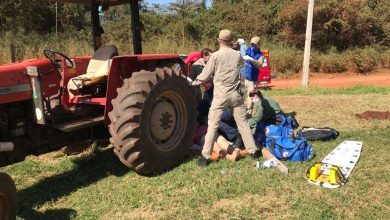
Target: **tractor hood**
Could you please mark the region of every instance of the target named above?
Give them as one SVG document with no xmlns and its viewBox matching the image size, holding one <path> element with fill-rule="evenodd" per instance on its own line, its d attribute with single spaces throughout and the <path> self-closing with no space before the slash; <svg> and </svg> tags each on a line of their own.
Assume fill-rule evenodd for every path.
<svg viewBox="0 0 390 220">
<path fill-rule="evenodd" d="M 44 96 L 49 96 L 53 94 L 57 93 L 60 85 L 60 77 L 58 72 L 53 65 L 48 59 L 31 59 L 29 60 L 25 60 L 21 62 L 18 62 L 0 66 L 0 104 L 8 103 L 12 103 L 20 101 L 32 99 L 32 93 L 31 82 L 30 78 L 27 74 L 27 66 L 34 66 L 38 67 L 39 74 L 41 74 L 41 80 L 43 85 Z"/>
</svg>

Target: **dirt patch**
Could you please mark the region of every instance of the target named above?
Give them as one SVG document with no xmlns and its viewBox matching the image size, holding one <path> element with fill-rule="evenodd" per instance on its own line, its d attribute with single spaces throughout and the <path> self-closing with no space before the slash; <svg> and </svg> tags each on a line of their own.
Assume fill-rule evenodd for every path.
<svg viewBox="0 0 390 220">
<path fill-rule="evenodd" d="M 77 142 L 71 143 L 61 148 L 61 151 L 66 155 L 75 155 L 81 153 L 85 151 L 91 147 L 93 143 L 93 141 L 79 141 L 81 142 Z"/>
<path fill-rule="evenodd" d="M 102 219 L 156 219 L 160 216 L 159 213 L 152 210 L 140 208 L 136 208 L 138 209 L 135 209 L 130 212 L 125 213 L 117 211 L 112 211 L 103 216 Z"/>
<path fill-rule="evenodd" d="M 284 196 L 278 198 L 277 196 L 273 194 L 260 196 L 261 195 L 254 195 L 246 194 L 238 198 L 230 199 L 224 199 L 214 202 L 210 208 L 204 210 L 208 210 L 203 213 L 203 218 L 208 219 L 240 219 L 247 218 L 243 216 L 253 216 L 249 219 L 262 219 L 288 218 L 296 216 L 290 211 Z"/>
<path fill-rule="evenodd" d="M 280 105 L 285 112 L 297 111 L 297 115 L 296 118 L 301 126 L 326 127 L 331 127 L 341 132 L 353 130 L 357 127 L 361 129 L 381 129 L 389 127 L 389 120 L 360 120 L 354 115 L 368 111 L 372 111 L 385 112 L 390 111 L 389 105 L 387 104 L 390 99 L 390 95 L 374 94 L 344 95 L 339 94 L 335 95 L 316 95 L 310 96 L 306 95 L 280 96 L 272 96 Z M 341 107 L 340 108 L 340 103 L 349 103 Z"/>
<path fill-rule="evenodd" d="M 137 208 L 130 210 L 127 212 L 123 212 L 115 210 L 112 210 L 105 214 L 101 219 L 111 219 L 163 219 L 175 219 L 175 214 L 180 212 L 179 208 L 175 207 L 171 207 L 168 209 L 164 209 L 161 207 L 153 207 L 149 206 L 147 207 L 143 207 Z"/>
<path fill-rule="evenodd" d="M 54 151 L 45 154 L 39 155 L 38 156 L 32 155 L 28 156 L 28 157 L 30 160 L 39 162 L 45 164 L 53 165 L 58 163 L 58 160 L 55 159 L 58 158 L 65 156 L 64 155 L 62 152 L 58 151 Z"/>
<path fill-rule="evenodd" d="M 310 74 L 310 86 L 314 87 L 329 88 L 352 87 L 358 85 L 365 85 L 386 86 L 390 86 L 390 75 L 389 71 L 384 73 L 375 73 L 364 75 L 351 74 L 344 73 L 346 74 Z M 272 80 L 270 85 L 272 89 L 297 88 L 301 87 L 301 74 L 297 74 L 292 78 L 284 79 L 283 77 L 277 78 Z"/>
<path fill-rule="evenodd" d="M 355 114 L 355 116 L 361 119 L 371 120 L 374 119 L 381 120 L 385 120 L 390 119 L 390 112 L 388 111 L 384 112 L 370 111 L 366 111 L 360 114 Z"/>
</svg>

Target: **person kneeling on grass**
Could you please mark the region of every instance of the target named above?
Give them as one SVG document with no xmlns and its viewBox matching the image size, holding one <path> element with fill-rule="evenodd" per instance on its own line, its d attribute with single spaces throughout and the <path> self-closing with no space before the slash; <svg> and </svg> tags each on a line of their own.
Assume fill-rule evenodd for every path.
<svg viewBox="0 0 390 220">
<path fill-rule="evenodd" d="M 253 103 L 253 109 L 252 114 L 248 116 L 248 122 L 251 129 L 253 135 L 261 138 L 265 136 L 265 130 L 266 126 L 276 123 L 276 115 L 282 113 L 282 111 L 278 103 L 269 97 L 263 96 L 260 90 L 256 89 L 249 92 L 249 96 Z M 221 119 L 221 122 L 219 128 L 219 132 L 229 140 L 233 142 L 233 146 L 236 147 L 243 148 L 244 146 L 243 142 L 235 124 L 234 120 L 230 111 L 225 109 Z M 259 138 L 254 138 L 258 140 Z"/>
</svg>

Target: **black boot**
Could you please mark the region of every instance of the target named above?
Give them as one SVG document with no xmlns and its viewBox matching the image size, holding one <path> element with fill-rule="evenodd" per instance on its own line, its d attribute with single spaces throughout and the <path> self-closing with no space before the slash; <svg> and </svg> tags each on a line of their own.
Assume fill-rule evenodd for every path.
<svg viewBox="0 0 390 220">
<path fill-rule="evenodd" d="M 259 150 L 257 150 L 253 153 L 249 154 L 250 157 L 254 160 L 258 159 L 262 154 L 263 153 Z"/>
<path fill-rule="evenodd" d="M 208 159 L 202 156 L 198 159 L 197 164 L 198 166 L 202 168 L 204 168 L 208 166 L 211 162 L 211 159 Z"/>
<path fill-rule="evenodd" d="M 237 134 L 237 135 L 233 143 L 233 147 L 241 149 L 245 149 L 245 148 L 242 138 L 240 134 Z"/>
</svg>

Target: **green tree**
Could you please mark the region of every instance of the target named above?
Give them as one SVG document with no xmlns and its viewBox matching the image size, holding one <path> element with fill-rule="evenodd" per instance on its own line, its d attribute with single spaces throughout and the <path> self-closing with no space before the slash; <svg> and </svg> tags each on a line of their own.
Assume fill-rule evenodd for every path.
<svg viewBox="0 0 390 220">
<path fill-rule="evenodd" d="M 383 8 L 390 8 L 387 0 L 368 1 L 364 0 L 356 0 L 352 1 L 348 0 L 320 0 L 315 3 L 314 11 L 313 30 L 313 47 L 325 51 L 333 47 L 339 50 L 345 50 L 352 47 L 363 47 L 369 45 L 380 45 L 389 46 L 389 10 L 383 12 Z M 283 28 L 282 33 L 286 41 L 293 45 L 303 48 L 305 36 L 307 7 L 307 0 L 296 0 L 284 6 L 280 18 L 283 23 Z"/>
<path fill-rule="evenodd" d="M 181 22 L 182 43 L 183 47 L 185 45 L 186 39 L 186 26 L 188 23 L 187 19 L 193 14 L 198 11 L 202 8 L 201 4 L 197 2 L 188 0 L 177 0 L 176 4 L 175 2 L 170 4 L 170 9 L 175 12 L 180 16 Z"/>
<path fill-rule="evenodd" d="M 35 31 L 41 33 L 45 33 L 50 32 L 51 28 L 55 25 L 55 19 L 54 14 L 50 7 L 52 3 L 44 0 L 2 0 L 0 3 L 0 23 L 2 32 L 10 30 L 22 29 L 26 32 Z"/>
</svg>

